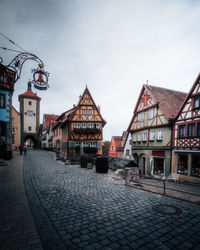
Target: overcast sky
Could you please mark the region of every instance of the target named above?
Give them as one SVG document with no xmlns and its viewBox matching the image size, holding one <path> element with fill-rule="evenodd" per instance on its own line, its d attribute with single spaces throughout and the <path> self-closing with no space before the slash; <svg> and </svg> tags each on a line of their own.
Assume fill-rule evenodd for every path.
<svg viewBox="0 0 200 250">
<path fill-rule="evenodd" d="M 87 85 L 97 105 L 101 106 L 101 113 L 107 123 L 104 129 L 104 139 L 109 140 L 112 135 L 122 135 L 123 130 L 126 130 L 130 122 L 137 99 L 143 85 L 147 82 L 152 85 L 188 92 L 200 70 L 200 1 L 194 0 L 87 0 L 0 0 L 0 32 L 8 37 L 27 51 L 37 55 L 45 63 L 45 68 L 50 74 L 49 83 L 50 87 L 46 92 L 33 89 L 41 98 L 41 121 L 44 113 L 59 115 L 78 103 L 78 99 Z M 21 78 L 16 84 L 13 99 L 13 105 L 19 111 L 18 95 L 26 91 L 28 79 L 32 78 L 31 69 L 37 67 L 36 63 L 28 61 L 24 65 Z M 17 54 L 12 52 L 0 50 L 0 55 L 4 60 L 6 66 Z M 10 43 L 4 37 L 0 36 L 0 46 L 15 49 L 19 49 Z"/>
</svg>

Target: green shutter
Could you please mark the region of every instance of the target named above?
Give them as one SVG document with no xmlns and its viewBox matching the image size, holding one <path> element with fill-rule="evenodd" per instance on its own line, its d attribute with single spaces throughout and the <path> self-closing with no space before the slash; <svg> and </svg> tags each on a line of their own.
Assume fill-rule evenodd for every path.
<svg viewBox="0 0 200 250">
<path fill-rule="evenodd" d="M 98 150 L 101 149 L 101 143 L 97 143 L 97 148 Z"/>
</svg>

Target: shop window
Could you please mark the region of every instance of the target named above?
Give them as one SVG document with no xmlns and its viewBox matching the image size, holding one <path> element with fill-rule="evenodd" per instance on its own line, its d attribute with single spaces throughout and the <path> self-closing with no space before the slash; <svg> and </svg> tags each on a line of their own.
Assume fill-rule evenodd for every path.
<svg viewBox="0 0 200 250">
<path fill-rule="evenodd" d="M 188 156 L 186 155 L 178 155 L 178 160 L 177 173 L 182 174 L 183 174 L 187 175 L 188 173 Z"/>
<path fill-rule="evenodd" d="M 180 125 L 179 128 L 179 137 L 182 138 L 186 136 L 186 125 Z"/>
<path fill-rule="evenodd" d="M 5 108 L 6 104 L 6 99 L 5 94 L 0 94 L 0 108 Z"/>
<path fill-rule="evenodd" d="M 193 176 L 199 176 L 200 178 L 200 155 L 192 155 L 192 159 L 191 174 Z"/>
<path fill-rule="evenodd" d="M 200 96 L 198 96 L 194 98 L 194 109 L 199 108 L 200 108 Z"/>
<path fill-rule="evenodd" d="M 188 137 L 194 137 L 195 135 L 195 123 L 191 123 L 193 124 L 188 124 Z"/>
<path fill-rule="evenodd" d="M 164 158 L 154 158 L 154 175 L 163 175 L 164 173 Z"/>
<path fill-rule="evenodd" d="M 200 137 L 200 121 L 197 126 L 197 136 Z"/>
</svg>

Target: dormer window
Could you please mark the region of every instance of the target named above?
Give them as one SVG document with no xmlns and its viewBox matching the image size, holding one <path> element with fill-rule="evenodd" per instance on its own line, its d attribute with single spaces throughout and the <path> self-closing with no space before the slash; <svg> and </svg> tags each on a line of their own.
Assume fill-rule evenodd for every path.
<svg viewBox="0 0 200 250">
<path fill-rule="evenodd" d="M 196 109 L 200 108 L 200 96 L 198 96 L 194 98 L 194 107 L 193 105 L 194 109 Z"/>
</svg>

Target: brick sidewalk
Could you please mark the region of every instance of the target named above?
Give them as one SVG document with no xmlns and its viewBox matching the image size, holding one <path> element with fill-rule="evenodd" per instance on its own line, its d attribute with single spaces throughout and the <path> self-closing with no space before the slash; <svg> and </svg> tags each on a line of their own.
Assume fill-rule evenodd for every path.
<svg viewBox="0 0 200 250">
<path fill-rule="evenodd" d="M 43 249 L 29 206 L 26 196 L 24 188 L 23 177 L 23 156 L 20 156 L 18 152 L 13 152 L 13 159 L 10 161 L 4 161 L 6 166 L 0 166 L 0 249 Z"/>
</svg>

